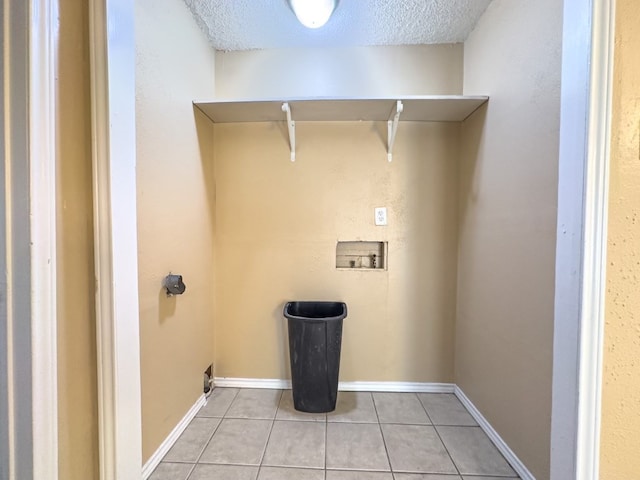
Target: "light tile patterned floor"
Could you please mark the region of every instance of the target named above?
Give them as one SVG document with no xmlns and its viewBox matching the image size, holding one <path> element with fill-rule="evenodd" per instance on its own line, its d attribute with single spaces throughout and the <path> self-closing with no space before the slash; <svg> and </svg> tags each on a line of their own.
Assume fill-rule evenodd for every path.
<svg viewBox="0 0 640 480">
<path fill-rule="evenodd" d="M 204 406 L 153 473 L 150 480 L 497 480 L 518 479 L 517 475 L 453 394 L 439 394 L 339 392 L 337 410 L 328 414 L 308 414 L 295 411 L 290 390 L 272 390 L 216 388 Z"/>
</svg>

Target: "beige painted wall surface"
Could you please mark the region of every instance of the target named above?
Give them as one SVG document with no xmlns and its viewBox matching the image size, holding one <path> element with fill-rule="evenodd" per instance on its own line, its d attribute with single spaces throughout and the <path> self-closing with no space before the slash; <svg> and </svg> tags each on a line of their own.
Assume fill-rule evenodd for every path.
<svg viewBox="0 0 640 480">
<path fill-rule="evenodd" d="M 94 292 L 92 190 L 90 123 L 88 23 L 88 8 L 86 3 L 69 0 L 61 0 L 59 4 L 59 56 L 57 89 L 58 111 L 58 149 L 56 157 L 57 209 L 57 306 L 58 328 L 58 389 L 59 479 L 82 480 L 98 478 L 97 379 Z"/>
<path fill-rule="evenodd" d="M 460 189 L 457 322 L 455 349 L 455 379 L 458 384 L 538 480 L 549 478 L 549 465 L 557 189 L 560 69 L 561 61 L 562 3 L 554 0 L 517 2 L 494 0 L 465 44 L 465 93 L 487 94 L 491 97 L 488 106 L 477 113 L 463 125 L 464 151 L 461 164 Z"/>
<path fill-rule="evenodd" d="M 639 157 L 640 81 L 640 32 L 638 28 L 640 5 L 636 0 L 617 0 L 611 153 L 608 247 L 607 293 L 605 317 L 601 443 L 601 466 L 600 479 L 605 480 L 623 480 L 637 478 L 640 473 L 640 355 L 640 216 L 640 161 Z"/>
<path fill-rule="evenodd" d="M 137 177 L 139 276 L 142 394 L 143 462 L 148 459 L 202 393 L 204 369 L 213 361 L 213 290 L 212 259 L 213 231 L 212 126 L 202 115 L 194 112 L 191 102 L 195 98 L 213 96 L 214 51 L 210 48 L 181 0 L 141 0 L 136 2 L 135 18 L 136 38 Z M 162 287 L 163 278 L 170 272 L 183 275 L 187 288 L 185 295 L 167 298 Z"/>
<path fill-rule="evenodd" d="M 234 52 L 216 52 L 216 96 L 220 98 L 281 98 L 343 96 L 372 96 L 438 94 L 462 94 L 463 47 L 461 43 L 446 45 L 389 46 L 337 48 L 277 49 Z"/>
<path fill-rule="evenodd" d="M 457 161 L 460 126 L 454 123 L 401 123 L 392 164 L 386 161 L 386 123 L 298 123 L 297 128 L 297 162 L 290 162 L 287 139 L 282 126 L 275 123 L 228 124 L 215 126 L 216 227 L 216 312 L 215 345 L 217 376 L 289 379 L 287 332 L 281 309 L 288 300 L 327 300 L 346 301 L 349 312 L 344 324 L 340 380 L 347 381 L 453 381 L 453 341 L 455 306 L 456 262 Z M 337 240 L 389 241 L 388 271 L 337 271 L 334 264 Z M 374 207 L 388 208 L 389 226 L 374 226 Z"/>
</svg>

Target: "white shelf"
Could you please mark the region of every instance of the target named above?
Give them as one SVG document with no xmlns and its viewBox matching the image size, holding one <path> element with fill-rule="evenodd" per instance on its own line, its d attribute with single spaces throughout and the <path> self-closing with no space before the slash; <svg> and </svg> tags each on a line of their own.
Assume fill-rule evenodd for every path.
<svg viewBox="0 0 640 480">
<path fill-rule="evenodd" d="M 209 118 L 215 123 L 284 121 L 285 117 L 282 108 L 283 103 L 289 104 L 293 121 L 388 121 L 395 111 L 397 101 L 401 101 L 404 107 L 400 121 L 438 121 L 451 122 L 462 121 L 488 100 L 488 96 L 401 96 L 390 98 L 324 98 L 302 99 L 244 100 L 195 101 L 194 104 Z"/>
<path fill-rule="evenodd" d="M 387 146 L 387 158 L 390 163 L 393 157 L 393 147 L 400 119 L 407 121 L 459 122 L 464 120 L 489 99 L 485 96 L 406 96 L 390 98 L 331 98 L 246 100 L 194 101 L 194 105 L 215 123 L 265 122 L 287 120 L 291 162 L 296 160 L 296 147 L 295 124 L 299 121 L 307 122 L 328 121 L 386 121 L 388 125 Z"/>
</svg>

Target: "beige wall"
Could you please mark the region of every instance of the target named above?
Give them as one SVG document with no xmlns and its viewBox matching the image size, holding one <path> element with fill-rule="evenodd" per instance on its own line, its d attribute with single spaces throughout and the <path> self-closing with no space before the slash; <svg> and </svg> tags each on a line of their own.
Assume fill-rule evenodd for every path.
<svg viewBox="0 0 640 480">
<path fill-rule="evenodd" d="M 258 50 L 235 52 L 216 52 L 216 96 L 220 98 L 281 98 L 343 96 L 375 96 L 433 94 L 462 94 L 463 44 L 442 45 L 333 48 L 282 49 Z"/>
<path fill-rule="evenodd" d="M 640 32 L 638 28 L 640 5 L 636 0 L 618 0 L 617 5 L 610 180 L 608 259 L 605 337 L 604 348 L 600 479 L 605 480 L 622 480 L 637 478 L 640 471 L 640 343 L 640 212 L 640 162 L 639 158 L 640 78 L 640 65 L 638 54 L 640 50 Z"/>
<path fill-rule="evenodd" d="M 59 12 L 60 39 L 59 44 L 59 72 L 57 86 L 58 106 L 57 197 L 57 304 L 58 330 L 58 387 L 59 479 L 82 480 L 98 478 L 97 378 L 95 332 L 92 191 L 89 85 L 88 8 L 86 3 L 69 0 L 61 0 Z"/>
<path fill-rule="evenodd" d="M 537 479 L 542 480 L 549 477 L 549 465 L 557 187 L 561 33 L 562 29 L 562 3 L 554 0 L 517 2 L 494 0 L 465 44 L 464 93 L 491 95 L 489 106 L 476 113 L 463 126 L 464 151 L 461 164 L 460 189 L 457 322 L 455 348 L 455 380 Z"/>
<path fill-rule="evenodd" d="M 401 123 L 392 164 L 386 161 L 386 123 L 297 123 L 297 162 L 291 163 L 283 125 L 264 123 L 215 125 L 216 229 L 216 315 L 215 336 L 216 376 L 284 379 L 289 376 L 286 324 L 282 314 L 283 303 L 290 300 L 338 300 L 349 304 L 342 345 L 341 380 L 452 382 L 453 378 L 453 347 L 456 271 L 457 163 L 460 125 L 455 123 Z M 337 240 L 388 241 L 388 271 L 336 271 L 335 252 Z M 374 207 L 387 206 L 389 221 L 387 228 L 374 226 Z"/>
<path fill-rule="evenodd" d="M 212 255 L 213 231 L 212 126 L 201 114 L 195 113 L 191 103 L 194 98 L 207 98 L 213 96 L 214 52 L 208 45 L 182 0 L 141 0 L 136 2 L 136 32 L 137 184 L 142 396 L 143 461 L 148 459 L 203 392 L 203 372 L 213 359 L 212 337 L 213 311 Z M 183 275 L 187 288 L 185 295 L 167 298 L 162 287 L 163 278 L 170 272 Z"/>
</svg>

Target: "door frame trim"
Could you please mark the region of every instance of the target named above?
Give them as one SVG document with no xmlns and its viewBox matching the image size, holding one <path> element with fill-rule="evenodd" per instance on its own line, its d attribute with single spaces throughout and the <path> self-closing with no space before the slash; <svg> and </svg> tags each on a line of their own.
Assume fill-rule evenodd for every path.
<svg viewBox="0 0 640 480">
<path fill-rule="evenodd" d="M 6 0 L 2 5 L 1 20 L 3 24 L 2 76 L 3 152 L 1 177 L 3 237 L 0 241 L 2 279 L 0 323 L 3 357 L 0 361 L 0 426 L 0 477 L 12 479 L 58 479 L 58 415 L 56 277 L 56 196 L 57 112 L 58 0 Z"/>
<path fill-rule="evenodd" d="M 142 464 L 141 401 L 137 250 L 135 105 L 135 69 L 134 4 L 128 0 L 95 0 L 90 3 L 89 27 L 90 49 L 94 220 L 94 251 L 96 278 L 96 325 L 97 339 L 100 480 L 141 479 Z"/>
<path fill-rule="evenodd" d="M 581 0 L 565 0 L 563 42 L 557 246 L 556 251 L 556 277 L 551 448 L 551 480 L 577 478 L 584 480 L 597 480 L 599 475 L 599 459 L 605 295 L 606 291 L 606 271 L 610 130 L 612 103 L 613 54 L 615 41 L 615 0 L 585 2 Z"/>
<path fill-rule="evenodd" d="M 32 0 L 30 13 L 29 78 L 29 137 L 31 229 L 31 286 L 32 343 L 33 447 L 33 478 L 58 479 L 58 386 L 57 351 L 56 220 L 57 195 L 56 184 L 57 131 L 57 90 L 59 34 L 58 25 L 58 0 Z"/>
</svg>

